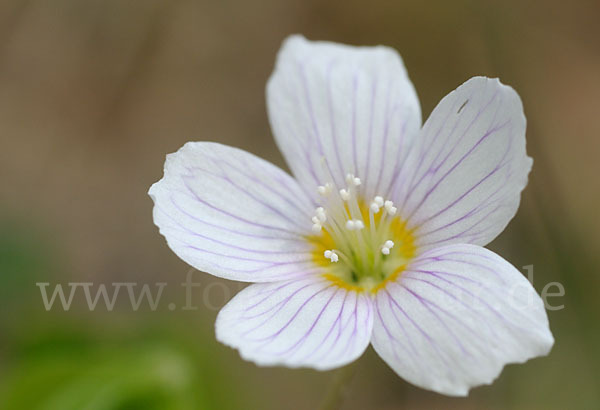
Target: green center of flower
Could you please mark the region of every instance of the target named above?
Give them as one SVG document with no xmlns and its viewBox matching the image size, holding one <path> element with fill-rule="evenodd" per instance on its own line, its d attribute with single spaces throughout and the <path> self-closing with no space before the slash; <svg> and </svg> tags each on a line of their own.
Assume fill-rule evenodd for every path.
<svg viewBox="0 0 600 410">
<path fill-rule="evenodd" d="M 393 203 L 377 195 L 369 202 L 363 200 L 359 191 L 360 179 L 350 174 L 346 176 L 347 187 L 336 192 L 331 183 L 319 186 L 318 191 L 324 201 L 322 207 L 317 208 L 312 219 L 314 236 L 309 239 L 314 243 L 313 259 L 316 263 L 326 268 L 325 277 L 341 287 L 354 290 L 375 292 L 382 288 L 386 282 L 398 277 L 415 254 L 413 235 L 404 222 L 397 215 L 397 210 Z"/>
</svg>

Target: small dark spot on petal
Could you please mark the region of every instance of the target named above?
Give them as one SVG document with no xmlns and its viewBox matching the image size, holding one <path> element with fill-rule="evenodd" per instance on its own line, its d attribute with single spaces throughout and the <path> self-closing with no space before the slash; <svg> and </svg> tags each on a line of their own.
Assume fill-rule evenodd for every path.
<svg viewBox="0 0 600 410">
<path fill-rule="evenodd" d="M 457 112 L 458 115 L 467 104 L 469 102 L 468 98 L 460 107 Z"/>
</svg>

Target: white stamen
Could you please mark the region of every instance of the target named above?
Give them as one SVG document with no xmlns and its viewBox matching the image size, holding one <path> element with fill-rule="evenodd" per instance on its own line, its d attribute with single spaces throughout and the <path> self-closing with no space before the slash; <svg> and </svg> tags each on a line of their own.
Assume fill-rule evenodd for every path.
<svg viewBox="0 0 600 410">
<path fill-rule="evenodd" d="M 318 207 L 316 210 L 316 217 L 320 223 L 324 223 L 327 219 L 326 213 L 323 207 Z M 318 223 L 314 221 L 314 219 L 313 218 L 313 222 Z"/>
<path fill-rule="evenodd" d="M 329 259 L 332 262 L 338 262 L 339 258 L 337 254 L 333 251 L 329 250 L 326 250 L 324 253 L 325 258 Z"/>
<path fill-rule="evenodd" d="M 393 202 L 389 200 L 386 200 L 384 204 L 386 210 L 392 217 L 397 212 L 397 208 L 395 207 Z"/>
<path fill-rule="evenodd" d="M 361 185 L 361 181 L 360 178 L 354 176 L 354 174 L 352 174 L 348 173 L 346 176 L 346 181 L 348 185 L 358 186 Z"/>
<path fill-rule="evenodd" d="M 396 253 L 390 252 L 395 245 L 393 241 L 384 239 L 389 236 L 393 217 L 398 211 L 393 202 L 379 195 L 372 197 L 372 201 L 365 203 L 368 207 L 367 215 L 364 214 L 361 201 L 361 195 L 358 188 L 361 184 L 361 179 L 350 173 L 345 176 L 346 186 L 338 186 L 332 182 L 325 183 L 317 187 L 318 193 L 323 196 L 321 206 L 317 207 L 311 216 L 312 224 L 312 229 L 318 236 L 323 230 L 331 235 L 337 250 L 331 249 L 324 251 L 324 257 L 333 263 L 340 261 L 350 266 L 353 271 L 369 268 L 361 265 L 372 262 L 374 271 L 384 269 L 387 258 L 394 258 Z M 326 169 L 330 181 L 334 180 L 330 171 Z M 378 213 L 384 211 L 383 215 Z M 380 218 L 375 215 L 379 214 Z"/>
<path fill-rule="evenodd" d="M 346 228 L 349 230 L 359 230 L 364 229 L 365 225 L 364 225 L 363 221 L 359 220 L 348 220 L 346 223 Z"/>
<path fill-rule="evenodd" d="M 325 185 L 318 186 L 317 190 L 319 194 L 324 196 L 330 193 L 332 189 L 332 185 L 330 183 L 326 183 Z"/>
<path fill-rule="evenodd" d="M 384 255 L 389 255 L 390 253 L 390 249 L 393 248 L 394 244 L 394 242 L 390 240 L 387 240 L 383 245 L 381 249 L 381 253 Z"/>
</svg>

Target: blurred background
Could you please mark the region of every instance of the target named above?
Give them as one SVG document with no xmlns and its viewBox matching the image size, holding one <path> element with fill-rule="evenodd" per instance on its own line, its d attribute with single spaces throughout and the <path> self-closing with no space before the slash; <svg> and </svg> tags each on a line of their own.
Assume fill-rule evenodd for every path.
<svg viewBox="0 0 600 410">
<path fill-rule="evenodd" d="M 418 389 L 401 380 L 370 349 L 358 362 L 342 409 L 600 409 L 600 242 L 599 191 L 600 119 L 600 7 L 599 1 L 495 1 L 273 0 L 262 1 L 120 0 L 1 0 L 0 13 L 0 408 L 61 410 L 206 409 L 316 409 L 339 373 L 257 367 L 240 359 L 238 353 L 215 342 L 213 323 L 218 310 L 240 287 L 193 271 L 195 310 L 183 310 L 183 283 L 190 268 L 171 252 L 153 224 L 147 188 L 161 177 L 164 157 L 190 140 L 211 140 L 240 147 L 286 167 L 272 139 L 265 110 L 264 88 L 282 40 L 291 33 L 302 33 L 309 38 L 365 45 L 386 44 L 400 51 L 421 100 L 424 120 L 442 97 L 475 74 L 499 78 L 520 92 L 528 119 L 528 153 L 536 160 L 518 215 L 491 247 L 517 266 L 534 265 L 534 285 L 539 292 L 553 280 L 564 284 L 565 296 L 550 300 L 565 309 L 548 312 L 556 343 L 549 357 L 506 368 L 494 385 L 474 389 L 468 398 L 450 398 Z M 70 282 L 149 284 L 155 294 L 158 281 L 167 283 L 156 311 L 144 303 L 134 312 L 124 289 L 111 312 L 101 303 L 91 312 L 80 292 L 66 312 L 57 301 L 48 313 L 40 295 L 39 281 L 66 286 Z"/>
</svg>

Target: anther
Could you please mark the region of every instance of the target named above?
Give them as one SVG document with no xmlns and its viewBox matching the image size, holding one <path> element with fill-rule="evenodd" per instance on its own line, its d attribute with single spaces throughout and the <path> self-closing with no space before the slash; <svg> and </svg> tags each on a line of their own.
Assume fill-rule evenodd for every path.
<svg viewBox="0 0 600 410">
<path fill-rule="evenodd" d="M 326 183 L 325 185 L 318 186 L 317 190 L 320 195 L 326 195 L 330 193 L 332 189 L 332 185 L 330 183 Z"/>
<path fill-rule="evenodd" d="M 396 214 L 397 210 L 396 206 L 395 208 L 393 202 L 389 200 L 386 200 L 384 204 L 386 210 L 388 214 L 392 215 L 392 216 Z"/>
<path fill-rule="evenodd" d="M 380 196 L 376 196 L 373 201 L 376 205 L 380 207 L 384 206 L 384 199 Z"/>
<path fill-rule="evenodd" d="M 342 189 L 339 191 L 340 197 L 341 195 L 342 200 L 346 201 L 350 198 L 350 194 L 348 190 L 344 189 Z"/>
<path fill-rule="evenodd" d="M 379 206 L 373 201 L 370 206 L 371 211 L 375 214 L 377 214 L 380 210 L 380 206 Z"/>
<path fill-rule="evenodd" d="M 363 221 L 359 220 L 348 220 L 346 223 L 346 228 L 349 230 L 360 230 L 364 228 L 365 227 Z"/>
<path fill-rule="evenodd" d="M 394 242 L 390 240 L 387 240 L 383 245 L 381 249 L 381 253 L 384 255 L 389 255 L 390 253 L 390 249 L 393 248 L 394 244 Z"/>
<path fill-rule="evenodd" d="M 326 213 L 323 207 L 318 207 L 316 210 L 316 217 L 319 223 L 324 223 L 327 219 Z M 313 219 L 313 222 L 318 223 L 314 221 L 314 217 Z"/>
<path fill-rule="evenodd" d="M 360 178 L 356 177 L 352 174 L 348 173 L 346 176 L 346 180 L 347 184 L 357 186 L 361 185 L 361 181 Z"/>
<path fill-rule="evenodd" d="M 329 250 L 326 250 L 324 253 L 325 258 L 329 259 L 332 262 L 338 262 L 339 258 L 337 254 L 333 251 Z"/>
</svg>

